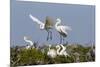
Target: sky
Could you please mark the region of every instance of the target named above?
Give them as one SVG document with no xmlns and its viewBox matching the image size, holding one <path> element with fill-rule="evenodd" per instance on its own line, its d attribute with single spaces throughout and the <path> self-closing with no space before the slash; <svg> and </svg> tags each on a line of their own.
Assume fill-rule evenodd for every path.
<svg viewBox="0 0 100 67">
<path fill-rule="evenodd" d="M 68 37 L 66 37 L 66 41 L 68 41 L 70 43 L 77 43 L 84 44 L 88 43 L 95 42 L 95 6 L 93 5 L 83 5 L 67 4 L 62 4 L 48 3 L 32 2 L 22 2 L 14 0 L 11 0 L 10 11 L 10 42 L 11 46 L 14 45 L 23 46 L 21 45 L 26 45 L 26 42 L 24 40 L 24 36 L 26 36 L 30 37 L 30 38 L 33 42 L 44 43 L 50 43 L 54 44 L 59 43 L 59 33 L 54 29 L 52 30 L 53 34 L 53 38 L 52 40 L 47 42 L 46 40 L 47 34 L 48 33 L 44 30 L 40 30 L 39 25 L 31 20 L 29 17 L 29 14 L 31 14 L 36 17 L 43 22 L 45 22 L 45 17 L 48 16 L 49 16 L 55 20 L 57 19 L 55 18 L 60 18 L 62 22 L 61 23 L 62 25 L 66 25 L 71 27 L 72 29 L 72 31 L 68 31 Z"/>
</svg>

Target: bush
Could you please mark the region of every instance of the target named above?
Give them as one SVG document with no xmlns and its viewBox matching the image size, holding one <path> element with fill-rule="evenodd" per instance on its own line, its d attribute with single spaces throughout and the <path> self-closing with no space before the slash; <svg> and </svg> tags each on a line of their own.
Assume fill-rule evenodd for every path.
<svg viewBox="0 0 100 67">
<path fill-rule="evenodd" d="M 75 46 L 75 47 L 72 45 L 69 46 L 69 45 L 66 46 L 67 52 L 68 52 L 70 56 L 67 57 L 63 56 L 58 56 L 55 58 L 51 58 L 47 56 L 48 47 L 47 49 L 47 47 L 43 48 L 44 52 L 41 51 L 41 49 L 32 48 L 28 49 L 16 47 L 15 48 L 11 48 L 10 53 L 10 63 L 12 67 L 16 66 L 31 65 L 46 64 L 51 64 L 66 63 L 70 63 L 77 62 L 77 60 L 78 55 L 74 53 L 78 53 L 79 55 L 79 60 L 78 61 L 81 62 L 95 61 L 95 56 L 92 56 L 92 57 L 88 55 L 87 54 L 91 48 L 89 47 L 84 47 L 80 45 Z M 55 50 L 55 47 L 51 47 L 54 48 Z"/>
</svg>

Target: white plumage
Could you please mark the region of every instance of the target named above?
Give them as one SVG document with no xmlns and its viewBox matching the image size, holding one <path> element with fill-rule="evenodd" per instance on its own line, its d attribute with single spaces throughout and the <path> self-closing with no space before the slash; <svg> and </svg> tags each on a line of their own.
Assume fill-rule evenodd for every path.
<svg viewBox="0 0 100 67">
<path fill-rule="evenodd" d="M 28 45 L 24 48 L 28 49 L 32 46 Z"/>
<path fill-rule="evenodd" d="M 66 51 L 66 47 L 61 44 L 60 44 L 62 48 L 61 53 L 62 54 L 65 56 L 69 56 L 69 55 Z"/>
<path fill-rule="evenodd" d="M 24 37 L 25 42 L 26 42 L 30 44 L 26 46 L 26 49 L 30 48 L 32 45 L 34 49 L 33 43 L 34 44 L 31 40 L 27 40 L 29 39 L 25 36 Z"/>
<path fill-rule="evenodd" d="M 68 33 L 66 32 L 69 30 L 73 30 L 68 26 L 59 25 L 61 24 L 61 19 L 57 18 L 57 21 L 55 25 L 55 29 L 56 29 L 58 33 L 59 31 L 60 37 L 60 44 L 62 43 L 62 39 L 63 41 L 66 36 L 67 38 Z"/>
<path fill-rule="evenodd" d="M 30 14 L 29 17 L 35 22 L 40 25 L 40 29 L 44 29 L 45 27 L 44 26 L 46 25 L 35 17 Z"/>
<path fill-rule="evenodd" d="M 47 53 L 48 56 L 52 58 L 54 58 L 58 55 L 57 54 L 55 49 L 50 49 L 51 47 L 51 45 L 49 45 L 49 51 Z"/>
<path fill-rule="evenodd" d="M 66 51 L 66 47 L 65 47 L 61 44 L 56 46 L 57 51 L 57 55 L 63 56 L 67 57 L 65 56 L 69 56 L 69 55 Z M 61 49 L 62 46 L 62 51 Z M 61 46 L 61 47 L 60 48 L 60 46 Z"/>
</svg>

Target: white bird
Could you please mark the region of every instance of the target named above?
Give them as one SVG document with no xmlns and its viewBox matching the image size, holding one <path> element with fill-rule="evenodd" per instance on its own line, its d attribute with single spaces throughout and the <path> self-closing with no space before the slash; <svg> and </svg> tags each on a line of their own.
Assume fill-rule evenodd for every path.
<svg viewBox="0 0 100 67">
<path fill-rule="evenodd" d="M 28 45 L 24 48 L 28 49 L 32 46 Z"/>
<path fill-rule="evenodd" d="M 29 17 L 35 22 L 40 25 L 40 29 L 42 30 L 46 30 L 48 33 L 47 40 L 51 39 L 52 41 L 52 34 L 51 30 L 53 27 L 53 22 L 51 18 L 47 16 L 46 19 L 45 23 L 44 23 L 35 17 L 30 14 L 29 13 Z"/>
<path fill-rule="evenodd" d="M 91 47 L 87 53 L 85 54 L 89 57 L 86 59 L 90 59 L 91 61 L 94 60 L 95 55 L 95 51 L 94 44 L 93 44 L 89 47 Z"/>
<path fill-rule="evenodd" d="M 66 51 L 66 47 L 61 44 L 60 45 L 62 48 L 61 52 L 59 52 L 65 56 L 69 56 L 69 55 Z"/>
<path fill-rule="evenodd" d="M 32 45 L 34 49 L 33 43 L 34 44 L 31 40 L 27 40 L 29 39 L 25 36 L 24 37 L 25 42 L 28 42 L 30 44 L 26 46 L 26 49 L 30 48 Z"/>
<path fill-rule="evenodd" d="M 48 56 L 52 58 L 54 58 L 58 55 L 57 54 L 55 49 L 50 49 L 51 47 L 51 45 L 49 45 L 49 51 L 47 53 Z"/>
<path fill-rule="evenodd" d="M 80 54 L 77 52 L 73 53 L 73 54 L 75 57 L 75 62 L 80 62 Z"/>
<path fill-rule="evenodd" d="M 64 38 L 67 37 L 68 33 L 67 34 L 67 30 L 70 30 L 68 31 L 73 30 L 68 26 L 59 25 L 61 24 L 61 19 L 57 18 L 56 21 L 57 21 L 55 25 L 55 29 L 56 29 L 58 33 L 59 31 L 60 37 L 60 44 L 61 44 L 63 40 L 64 42 Z"/>
<path fill-rule="evenodd" d="M 70 55 L 66 52 L 66 49 L 62 44 L 60 48 L 60 45 L 57 45 L 56 48 L 57 50 L 57 54 L 60 56 L 66 56 L 64 57 L 68 56 Z M 62 51 L 61 49 L 62 46 Z"/>
</svg>

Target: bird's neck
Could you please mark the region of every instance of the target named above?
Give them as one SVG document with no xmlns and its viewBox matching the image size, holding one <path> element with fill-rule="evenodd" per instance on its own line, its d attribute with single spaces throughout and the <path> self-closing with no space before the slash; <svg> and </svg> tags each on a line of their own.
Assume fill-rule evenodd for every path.
<svg viewBox="0 0 100 67">
<path fill-rule="evenodd" d="M 58 21 L 59 22 L 56 22 L 55 27 L 56 29 L 58 25 L 59 27 L 60 21 Z"/>
<path fill-rule="evenodd" d="M 49 50 L 50 52 L 50 48 L 51 48 L 49 45 Z"/>
<path fill-rule="evenodd" d="M 59 50 L 60 52 L 60 46 L 57 50 L 57 54 L 59 55 L 60 54 Z"/>
<path fill-rule="evenodd" d="M 67 49 L 62 45 L 61 45 L 62 49 L 61 52 L 63 52 Z"/>
<path fill-rule="evenodd" d="M 30 43 L 30 45 L 33 45 L 33 42 L 30 40 L 25 39 L 26 42 Z"/>
</svg>

